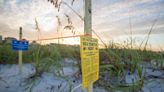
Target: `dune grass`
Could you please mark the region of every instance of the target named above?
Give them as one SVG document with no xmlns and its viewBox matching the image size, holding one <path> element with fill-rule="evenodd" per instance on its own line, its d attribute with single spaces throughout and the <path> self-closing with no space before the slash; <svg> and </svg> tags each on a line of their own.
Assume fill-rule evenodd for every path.
<svg viewBox="0 0 164 92">
<path fill-rule="evenodd" d="M 160 69 L 164 69 L 163 62 L 164 64 L 164 52 L 155 52 L 148 50 L 136 49 L 132 49 L 131 46 L 128 46 L 128 43 L 124 44 L 119 44 L 112 42 L 105 48 L 100 48 L 100 80 L 96 83 L 102 86 L 106 86 L 106 88 L 112 87 L 112 85 L 114 89 L 117 86 L 113 86 L 111 83 L 105 83 L 105 82 L 102 76 L 106 76 L 109 80 L 112 76 L 117 78 L 119 82 L 123 79 L 125 71 L 125 70 L 129 70 L 131 73 L 138 72 L 140 79 L 134 86 L 130 86 L 130 87 L 142 87 L 144 83 L 144 79 L 142 74 L 143 70 L 144 69 L 140 66 L 144 61 L 149 62 L 153 61 L 157 63 L 156 64 Z M 34 86 L 37 79 L 45 72 L 49 72 L 53 73 L 58 76 L 62 75 L 63 62 L 60 61 L 65 58 L 69 58 L 74 60 L 76 61 L 80 69 L 80 47 L 78 46 L 65 45 L 57 44 L 40 45 L 38 44 L 31 44 L 28 51 L 23 52 L 23 63 L 31 63 L 35 66 L 36 70 L 35 74 L 30 76 L 27 80 L 31 80 L 30 91 L 33 86 Z M 0 45 L 0 63 L 3 64 L 17 64 L 18 58 L 18 53 L 15 51 L 13 51 L 10 44 L 4 44 Z M 121 85 L 120 90 L 122 86 L 125 86 L 122 88 L 126 89 L 129 88 L 129 85 L 126 88 L 127 85 Z M 56 71 L 51 71 L 51 67 L 55 67 Z M 106 85 L 104 85 L 98 82 L 102 80 L 105 84 Z M 119 85 L 120 84 L 116 85 L 119 86 Z"/>
</svg>

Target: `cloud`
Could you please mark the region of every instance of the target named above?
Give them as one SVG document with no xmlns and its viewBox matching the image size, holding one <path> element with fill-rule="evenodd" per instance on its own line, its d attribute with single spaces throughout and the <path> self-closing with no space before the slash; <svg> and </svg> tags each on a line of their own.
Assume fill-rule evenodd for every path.
<svg viewBox="0 0 164 92">
<path fill-rule="evenodd" d="M 18 36 L 17 32 L 19 31 L 15 30 L 14 30 L 7 25 L 2 23 L 0 23 L 0 35 L 4 36 L 5 37 L 18 37 Z"/>
<path fill-rule="evenodd" d="M 5 12 L 3 11 L 0 17 L 1 22 L 2 22 L 10 26 L 11 27 L 15 28 L 15 29 L 19 27 L 19 26 L 23 26 L 23 27 L 27 25 L 27 24 L 31 24 L 34 25 L 35 21 L 34 23 L 34 18 L 36 17 L 40 20 L 42 21 L 39 21 L 41 26 L 46 26 L 48 23 L 48 25 L 53 22 L 51 21 L 56 19 L 53 18 L 57 15 L 54 13 L 56 13 L 54 8 L 52 8 L 53 6 L 49 3 L 45 1 L 47 0 L 43 0 L 39 2 L 36 1 L 38 0 L 29 0 L 25 2 L 23 2 L 19 4 L 18 4 L 16 0 L 10 0 L 12 1 L 7 1 L 5 5 L 8 5 L 3 8 L 7 10 Z M 5 3 L 4 1 L 3 5 Z"/>
<path fill-rule="evenodd" d="M 99 9 L 95 10 L 93 14 L 93 28 L 100 34 L 109 34 L 109 36 L 116 37 L 122 35 L 129 35 L 130 31 L 130 23 L 128 22 L 131 22 L 132 30 L 134 34 L 132 35 L 143 34 L 147 34 L 151 27 L 153 22 L 160 13 L 160 17 L 159 16 L 158 21 L 155 26 L 158 31 L 152 33 L 163 33 L 161 28 L 158 28 L 160 23 L 164 21 L 164 17 L 161 17 L 162 16 L 164 15 L 164 1 L 163 4 L 161 0 L 151 0 L 153 1 L 147 0 L 141 0 L 143 1 L 137 0 L 126 0 L 128 1 L 115 2 L 114 4 L 106 6 L 99 7 Z M 164 26 L 164 25 L 160 25 L 160 26 Z"/>
<path fill-rule="evenodd" d="M 152 33 L 153 34 L 163 34 L 164 22 L 164 4 L 163 0 L 92 0 L 93 11 L 92 20 L 93 29 L 106 41 L 113 38 L 119 37 L 123 35 L 129 35 L 130 33 L 130 21 L 132 27 L 133 35 L 142 35 L 147 34 L 150 29 L 151 26 L 153 21 L 155 20 L 156 16 L 160 15 Z M 16 33 L 12 33 L 17 31 L 15 30 L 18 30 L 20 26 L 22 26 L 25 34 L 24 36 L 28 39 L 36 39 L 37 37 L 37 33 L 35 29 L 35 20 L 34 22 L 35 17 L 37 18 L 39 26 L 42 32 L 42 38 L 53 37 L 57 36 L 56 27 L 57 29 L 57 21 L 56 16 L 58 15 L 62 21 L 62 25 L 61 29 L 63 32 L 63 35 L 72 35 L 71 31 L 66 31 L 68 32 L 63 31 L 63 28 L 63 27 L 67 25 L 67 19 L 66 19 L 64 14 L 68 14 L 70 16 L 74 26 L 77 34 L 83 34 L 84 24 L 83 26 L 83 21 L 70 9 L 65 5 L 63 4 L 61 7 L 60 12 L 59 12 L 46 0 L 0 0 L 0 26 L 1 24 L 0 30 L 7 30 L 9 31 L 13 30 L 14 31 L 12 32 L 4 33 L 3 34 L 3 35 L 8 36 L 14 36 L 18 37 Z M 75 5 L 71 6 L 71 1 L 73 0 L 63 0 L 66 2 L 78 13 L 79 13 L 82 17 L 84 13 L 83 10 L 83 0 L 75 0 L 74 4 Z"/>
</svg>

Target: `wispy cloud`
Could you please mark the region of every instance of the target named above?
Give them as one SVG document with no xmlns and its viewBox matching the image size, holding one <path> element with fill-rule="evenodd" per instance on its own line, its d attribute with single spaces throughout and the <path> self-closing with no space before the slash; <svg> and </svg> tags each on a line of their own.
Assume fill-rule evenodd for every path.
<svg viewBox="0 0 164 92">
<path fill-rule="evenodd" d="M 130 22 L 132 27 L 133 35 L 143 35 L 147 34 L 151 27 L 153 22 L 159 14 L 159 16 L 158 20 L 153 30 L 152 34 L 164 34 L 164 1 L 162 0 L 92 0 L 93 10 L 93 28 L 106 42 L 110 40 L 107 39 L 114 39 L 121 36 L 128 35 L 130 34 Z M 67 25 L 66 19 L 64 14 L 68 14 L 70 16 L 76 31 L 79 34 L 83 33 L 83 21 L 80 20 L 77 15 L 70 10 L 67 6 L 63 4 L 61 7 L 60 12 L 59 12 L 49 3 L 45 0 L 0 0 L 0 34 L 1 34 L 5 36 L 12 36 L 16 38 L 19 27 L 22 26 L 24 30 L 25 34 L 24 36 L 28 39 L 35 39 L 37 33 L 35 29 L 35 25 L 34 18 L 36 17 L 37 19 L 42 32 L 42 37 L 46 38 L 49 37 L 53 37 L 57 35 L 56 29 L 57 27 L 57 21 L 56 16 L 58 15 L 60 18 L 62 22 L 62 26 L 61 31 L 65 25 Z M 75 0 L 75 4 L 71 7 L 81 15 L 83 16 L 84 12 L 83 11 L 83 0 Z M 71 35 L 73 34 L 69 31 L 63 31 L 63 35 Z M 66 3 L 67 1 L 70 6 L 71 4 L 71 0 L 64 0 Z"/>
</svg>

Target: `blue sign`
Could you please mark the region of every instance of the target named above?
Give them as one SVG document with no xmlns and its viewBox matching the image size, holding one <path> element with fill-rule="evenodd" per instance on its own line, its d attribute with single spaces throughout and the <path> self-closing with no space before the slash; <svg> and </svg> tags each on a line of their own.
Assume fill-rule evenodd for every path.
<svg viewBox="0 0 164 92">
<path fill-rule="evenodd" d="M 20 50 L 24 51 L 28 50 L 29 42 L 27 41 L 22 41 L 16 40 L 12 40 L 12 46 L 13 50 Z"/>
</svg>

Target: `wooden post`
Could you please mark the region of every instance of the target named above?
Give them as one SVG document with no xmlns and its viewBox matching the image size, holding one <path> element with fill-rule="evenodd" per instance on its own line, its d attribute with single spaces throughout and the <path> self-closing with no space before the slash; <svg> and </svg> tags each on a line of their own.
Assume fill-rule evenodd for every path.
<svg viewBox="0 0 164 92">
<path fill-rule="evenodd" d="M 92 7 L 91 9 L 92 5 L 91 2 L 93 1 L 91 0 L 84 0 L 85 4 L 84 2 L 85 6 L 85 10 L 84 21 L 84 34 L 87 35 L 92 36 Z M 90 83 L 87 89 L 88 92 L 93 92 L 93 85 L 90 81 Z"/>
<path fill-rule="evenodd" d="M 92 35 L 92 10 L 91 6 L 92 8 L 91 4 L 91 0 L 85 0 L 85 4 L 84 2 L 85 6 L 85 10 L 84 21 L 84 33 L 90 35 Z"/>
<path fill-rule="evenodd" d="M 22 50 L 19 50 L 18 54 L 19 52 L 18 56 L 19 54 L 19 71 L 21 74 L 22 70 Z M 19 40 L 22 40 L 22 27 L 20 27 L 19 32 Z"/>
</svg>

